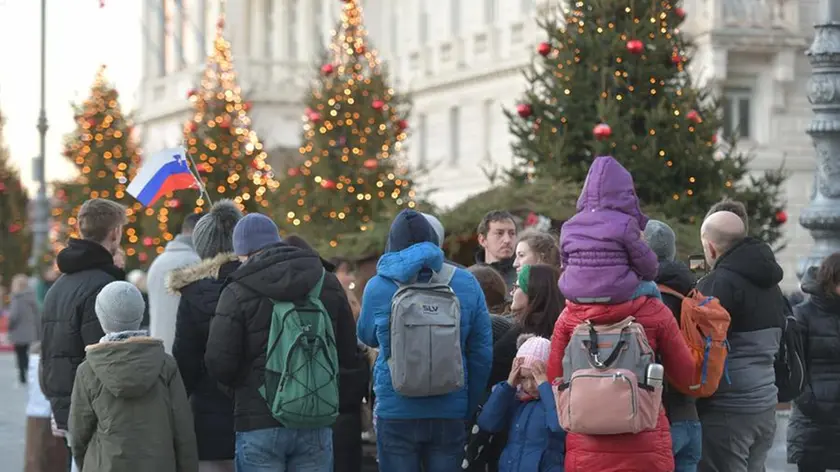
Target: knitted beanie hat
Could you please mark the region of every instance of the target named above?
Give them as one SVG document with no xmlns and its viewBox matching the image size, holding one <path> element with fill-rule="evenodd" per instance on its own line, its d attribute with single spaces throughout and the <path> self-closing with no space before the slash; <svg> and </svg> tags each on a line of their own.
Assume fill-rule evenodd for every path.
<svg viewBox="0 0 840 472">
<path fill-rule="evenodd" d="M 233 232 L 233 247 L 234 251 L 237 256 L 248 256 L 274 244 L 282 242 L 278 228 L 274 222 L 268 217 L 264 215 L 256 213 L 250 213 L 237 222 Z"/>
<path fill-rule="evenodd" d="M 105 286 L 96 297 L 95 306 L 95 312 L 103 330 L 107 334 L 128 331 L 138 330 L 142 321 L 146 306 L 140 291 L 132 284 L 122 281 L 115 281 Z"/>
<path fill-rule="evenodd" d="M 659 261 L 673 261 L 676 256 L 676 237 L 672 228 L 662 221 L 650 219 L 644 229 L 644 234 L 647 244 L 656 255 Z"/>
<path fill-rule="evenodd" d="M 443 247 L 445 236 L 445 231 L 443 226 L 439 219 L 433 215 L 425 213 L 421 213 L 430 225 L 431 225 L 437 236 L 437 242 L 439 247 Z"/>
<path fill-rule="evenodd" d="M 203 259 L 211 258 L 221 253 L 228 253 L 233 251 L 233 232 L 237 223 L 243 216 L 237 205 L 232 201 L 227 199 L 219 201 L 213 205 L 209 212 L 196 223 L 192 236 L 194 248 L 197 254 Z"/>
<path fill-rule="evenodd" d="M 520 269 L 517 278 L 517 283 L 520 289 L 528 296 L 528 282 L 530 277 L 530 273 L 531 265 L 523 265 Z"/>
<path fill-rule="evenodd" d="M 522 366 L 524 368 L 529 368 L 537 361 L 547 363 L 549 358 L 551 342 L 545 338 L 532 335 L 521 335 L 517 340 L 518 349 L 516 357 L 524 359 Z"/>
</svg>

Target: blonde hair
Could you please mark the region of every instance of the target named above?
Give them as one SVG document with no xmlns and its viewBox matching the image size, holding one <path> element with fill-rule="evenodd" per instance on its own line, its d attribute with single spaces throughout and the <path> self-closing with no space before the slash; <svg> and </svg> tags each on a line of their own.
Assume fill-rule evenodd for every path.
<svg viewBox="0 0 840 472">
<path fill-rule="evenodd" d="M 17 293 L 25 291 L 29 289 L 29 277 L 25 274 L 19 273 L 14 276 L 11 282 L 11 293 Z"/>
</svg>

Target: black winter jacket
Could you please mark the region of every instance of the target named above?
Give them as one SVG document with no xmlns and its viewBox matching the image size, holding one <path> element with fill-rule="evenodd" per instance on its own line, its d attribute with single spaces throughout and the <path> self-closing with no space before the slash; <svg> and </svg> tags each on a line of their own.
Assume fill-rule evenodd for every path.
<svg viewBox="0 0 840 472">
<path fill-rule="evenodd" d="M 232 397 L 222 391 L 217 380 L 208 375 L 204 361 L 211 320 L 214 315 L 225 279 L 241 264 L 234 254 L 220 254 L 199 264 L 171 271 L 166 285 L 170 292 L 180 294 L 173 351 L 191 404 L 198 447 L 199 461 L 233 460 L 235 451 L 234 408 Z"/>
<path fill-rule="evenodd" d="M 821 469 L 840 469 L 840 416 L 840 297 L 836 295 L 827 295 L 815 285 L 805 284 L 802 290 L 811 295 L 809 300 L 795 307 L 795 316 L 803 331 L 809 381 L 803 393 L 795 402 L 787 432 L 787 453 L 789 462 L 796 463 L 804 461 Z"/>
<path fill-rule="evenodd" d="M 205 363 L 209 373 L 222 383 L 235 389 L 235 428 L 237 432 L 282 427 L 273 417 L 258 390 L 264 383 L 266 351 L 274 300 L 300 300 L 315 286 L 323 271 L 321 260 L 314 251 L 300 249 L 281 243 L 267 248 L 255 254 L 230 275 L 216 308 L 216 316 L 212 319 L 205 357 Z M 326 272 L 320 298 L 333 320 L 340 369 L 351 369 L 355 366 L 357 341 L 354 319 L 344 289 L 334 274 Z"/>
<path fill-rule="evenodd" d="M 126 278 L 124 271 L 114 265 L 112 255 L 100 244 L 88 240 L 70 239 L 68 246 L 57 255 L 57 265 L 62 274 L 50 288 L 45 298 L 42 321 L 41 346 L 41 389 L 50 402 L 57 426 L 63 430 L 67 429 L 71 395 L 77 368 L 85 358 L 85 347 L 99 342 L 104 334 L 95 312 L 95 300 L 100 290 L 109 283 Z"/>
<path fill-rule="evenodd" d="M 663 285 L 683 295 L 687 295 L 693 288 L 695 283 L 695 276 L 684 263 L 673 261 L 661 261 L 655 281 L 659 285 Z M 672 388 L 667 388 L 663 399 L 670 423 L 681 421 L 698 421 L 696 402 L 694 398 L 684 395 Z M 667 293 L 662 293 L 662 301 L 674 315 L 679 325 L 682 300 L 675 296 Z"/>
<path fill-rule="evenodd" d="M 775 373 L 774 362 L 779 349 L 787 308 L 782 291 L 778 285 L 783 278 L 783 270 L 776 261 L 773 251 L 766 243 L 754 238 L 745 238 L 719 257 L 710 273 L 698 281 L 697 287 L 704 295 L 717 297 L 724 308 L 729 312 L 731 320 L 728 336 L 730 348 L 727 358 L 727 366 L 730 383 L 723 379 L 714 395 L 697 401 L 698 412 L 702 418 L 705 409 L 749 414 L 763 412 L 776 407 L 778 390 L 775 384 Z"/>
</svg>

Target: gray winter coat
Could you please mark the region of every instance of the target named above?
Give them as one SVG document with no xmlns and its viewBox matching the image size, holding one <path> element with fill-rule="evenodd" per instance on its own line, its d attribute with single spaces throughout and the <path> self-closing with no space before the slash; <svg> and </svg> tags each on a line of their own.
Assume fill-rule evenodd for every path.
<svg viewBox="0 0 840 472">
<path fill-rule="evenodd" d="M 10 344 L 21 345 L 30 344 L 38 340 L 38 334 L 40 330 L 40 317 L 39 308 L 34 291 L 29 289 L 12 294 L 9 312 L 9 322 L 8 335 Z"/>
<path fill-rule="evenodd" d="M 147 276 L 147 288 L 149 304 L 150 324 L 150 336 L 163 340 L 165 352 L 171 354 L 175 336 L 177 314 L 180 301 L 180 293 L 170 293 L 166 287 L 166 281 L 173 270 L 197 264 L 202 261 L 193 248 L 191 236 L 178 235 L 166 245 L 164 252 L 157 257 L 150 266 Z"/>
</svg>

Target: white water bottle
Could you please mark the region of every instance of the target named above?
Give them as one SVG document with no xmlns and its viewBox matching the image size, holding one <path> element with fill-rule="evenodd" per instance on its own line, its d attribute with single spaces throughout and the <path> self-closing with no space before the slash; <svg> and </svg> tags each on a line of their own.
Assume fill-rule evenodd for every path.
<svg viewBox="0 0 840 472">
<path fill-rule="evenodd" d="M 664 366 L 660 364 L 656 363 L 652 363 L 647 366 L 646 373 L 645 383 L 650 386 L 655 388 L 659 388 L 663 386 L 664 380 Z"/>
</svg>

